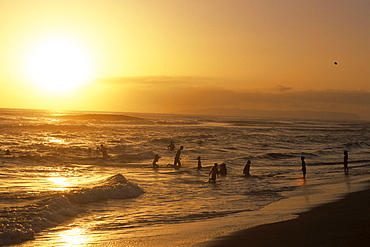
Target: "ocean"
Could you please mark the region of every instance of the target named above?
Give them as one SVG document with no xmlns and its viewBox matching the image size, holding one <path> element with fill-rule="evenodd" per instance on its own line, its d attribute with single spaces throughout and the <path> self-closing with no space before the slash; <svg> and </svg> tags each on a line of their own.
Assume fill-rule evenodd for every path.
<svg viewBox="0 0 370 247">
<path fill-rule="evenodd" d="M 331 199 L 361 189 L 370 175 L 370 121 L 303 120 L 215 116 L 127 113 L 30 110 L 18 109 L 0 109 L 0 181 L 0 245 L 27 246 L 190 246 L 234 230 L 288 218 L 312 205 L 323 202 L 322 198 Z M 225 164 L 227 168 L 227 175 L 218 177 L 215 183 L 209 183 L 209 172 L 214 163 Z M 175 153 L 182 144 L 181 168 L 173 168 Z M 349 155 L 349 175 L 343 173 L 343 153 L 345 149 Z M 301 155 L 306 157 L 307 175 L 303 180 L 301 169 Z M 251 163 L 250 177 L 243 176 L 243 168 L 249 159 Z M 152 162 L 157 153 L 160 157 L 157 169 L 153 169 Z M 108 157 L 103 157 L 99 149 L 102 143 L 107 149 Z M 201 157 L 202 169 L 197 170 L 197 156 Z M 172 140 L 176 147 L 173 151 L 166 148 Z M 283 202 L 291 202 L 287 210 L 283 210 Z M 303 206 L 298 203 L 299 195 L 303 195 Z"/>
</svg>

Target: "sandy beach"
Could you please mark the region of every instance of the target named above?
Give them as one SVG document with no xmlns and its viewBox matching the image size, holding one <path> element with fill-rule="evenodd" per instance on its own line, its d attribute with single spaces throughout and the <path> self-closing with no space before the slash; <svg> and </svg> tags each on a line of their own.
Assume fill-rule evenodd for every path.
<svg viewBox="0 0 370 247">
<path fill-rule="evenodd" d="M 370 240 L 370 214 L 369 210 L 370 202 L 370 189 L 352 193 L 337 201 L 322 205 L 300 214 L 298 218 L 281 222 L 257 226 L 249 229 L 243 230 L 224 236 L 216 238 L 214 240 L 197 245 L 205 247 L 248 246 L 258 247 L 261 246 L 355 246 L 369 246 Z"/>
</svg>

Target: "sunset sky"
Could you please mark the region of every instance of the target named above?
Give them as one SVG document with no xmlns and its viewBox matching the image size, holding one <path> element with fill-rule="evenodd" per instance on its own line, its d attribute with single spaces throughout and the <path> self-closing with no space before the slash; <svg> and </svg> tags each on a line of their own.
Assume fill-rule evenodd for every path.
<svg viewBox="0 0 370 247">
<path fill-rule="evenodd" d="M 147 1 L 143 0 L 59 0 L 0 0 L 0 107 L 135 112 L 177 112 L 200 108 L 231 108 L 268 110 L 353 112 L 370 121 L 370 1 L 366 0 L 231 0 L 198 0 L 194 1 L 174 0 Z"/>
</svg>

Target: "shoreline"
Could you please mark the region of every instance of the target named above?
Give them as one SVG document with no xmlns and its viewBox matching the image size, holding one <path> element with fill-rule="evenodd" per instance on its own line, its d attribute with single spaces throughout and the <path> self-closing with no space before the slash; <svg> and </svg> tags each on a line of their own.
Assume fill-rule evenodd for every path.
<svg viewBox="0 0 370 247">
<path fill-rule="evenodd" d="M 91 246 L 103 247 L 110 246 L 130 246 L 134 247 L 179 246 L 209 247 L 267 246 L 332 246 L 319 244 L 321 243 L 303 242 L 327 231 L 336 233 L 333 226 L 327 227 L 322 222 L 328 221 L 324 213 L 316 213 L 317 208 L 328 207 L 329 215 L 333 213 L 340 216 L 342 212 L 334 205 L 343 205 L 342 200 L 350 196 L 348 204 L 354 206 L 361 204 L 361 212 L 367 213 L 367 207 L 370 203 L 370 181 L 367 176 L 343 176 L 329 183 L 325 181 L 319 184 L 304 183 L 299 189 L 283 193 L 286 198 L 270 204 L 259 210 L 246 212 L 235 215 L 201 221 L 191 222 L 183 224 L 163 225 L 146 227 L 126 235 L 124 237 L 117 235 L 117 239 L 101 239 L 100 243 L 91 243 Z M 260 238 L 266 241 L 266 236 L 273 236 L 274 228 L 270 230 L 271 226 L 278 230 L 278 237 L 272 242 L 259 244 Z M 312 225 L 323 225 L 322 230 L 310 231 L 303 229 L 303 234 L 297 230 L 306 225 Z M 289 224 L 292 230 L 280 231 L 285 229 L 285 224 Z M 355 208 L 348 207 L 348 213 L 352 214 Z M 307 214 L 306 223 L 300 218 Z M 355 246 L 361 246 L 357 241 Z M 296 242 L 291 240 L 293 235 Z M 362 195 L 357 198 L 357 194 Z M 297 182 L 302 181 L 298 178 Z M 259 230 L 267 228 L 268 230 Z M 352 246 L 346 244 L 343 246 Z"/>
<path fill-rule="evenodd" d="M 196 247 L 222 247 L 231 246 L 235 247 L 248 246 L 254 247 L 265 246 L 353 246 L 368 246 L 370 239 L 370 215 L 369 211 L 370 199 L 370 187 L 368 184 L 367 189 L 359 191 L 353 192 L 336 201 L 317 206 L 303 213 L 298 213 L 298 218 L 268 224 L 260 225 L 250 228 L 234 232 L 224 236 L 218 237 L 209 241 L 197 244 Z"/>
</svg>

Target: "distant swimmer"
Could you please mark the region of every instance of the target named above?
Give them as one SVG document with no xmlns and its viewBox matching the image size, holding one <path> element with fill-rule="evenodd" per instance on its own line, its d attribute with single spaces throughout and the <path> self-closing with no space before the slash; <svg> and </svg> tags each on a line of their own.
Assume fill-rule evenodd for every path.
<svg viewBox="0 0 370 247">
<path fill-rule="evenodd" d="M 10 151 L 9 150 L 8 148 L 7 150 L 6 150 L 4 155 L 11 155 Z"/>
<path fill-rule="evenodd" d="M 345 149 L 344 154 L 344 161 L 343 159 L 344 170 L 345 174 L 348 174 L 349 173 L 348 162 L 348 153 Z"/>
<path fill-rule="evenodd" d="M 211 169 L 209 174 L 210 178 L 209 177 L 209 182 L 211 182 L 215 183 L 216 181 L 216 177 L 220 176 L 219 175 L 218 165 L 216 162 L 213 167 Z"/>
<path fill-rule="evenodd" d="M 152 163 L 153 167 L 154 168 L 158 168 L 159 167 L 157 163 L 161 157 L 157 154 L 156 154 Z"/>
<path fill-rule="evenodd" d="M 252 161 L 248 160 L 246 165 L 245 166 L 243 170 L 243 174 L 246 176 L 250 176 L 250 166 L 251 162 Z"/>
<path fill-rule="evenodd" d="M 181 167 L 181 161 L 180 163 L 181 157 L 180 159 L 181 154 L 181 150 L 182 151 L 184 147 L 182 146 L 181 145 L 178 151 L 177 150 L 174 160 L 174 166 L 177 167 L 175 166 Z"/>
<path fill-rule="evenodd" d="M 219 171 L 220 175 L 224 175 L 223 176 L 227 175 L 227 171 L 226 164 L 222 163 L 220 166 L 220 170 Z"/>
<path fill-rule="evenodd" d="M 306 167 L 305 158 L 303 155 L 301 158 L 302 164 L 301 162 L 302 167 L 301 170 L 303 174 L 303 178 L 306 178 Z"/>
<path fill-rule="evenodd" d="M 167 149 L 168 149 L 172 151 L 175 149 L 175 146 L 172 140 L 169 145 L 168 144 Z"/>
<path fill-rule="evenodd" d="M 102 144 L 100 146 L 100 151 L 102 154 L 103 158 L 109 158 L 109 156 L 107 152 L 107 148 Z"/>
<path fill-rule="evenodd" d="M 334 65 L 338 65 L 338 64 L 335 60 Z"/>
<path fill-rule="evenodd" d="M 201 157 L 199 155 L 197 158 L 198 162 L 198 164 L 197 169 L 200 170 L 202 169 L 201 161 Z"/>
</svg>

